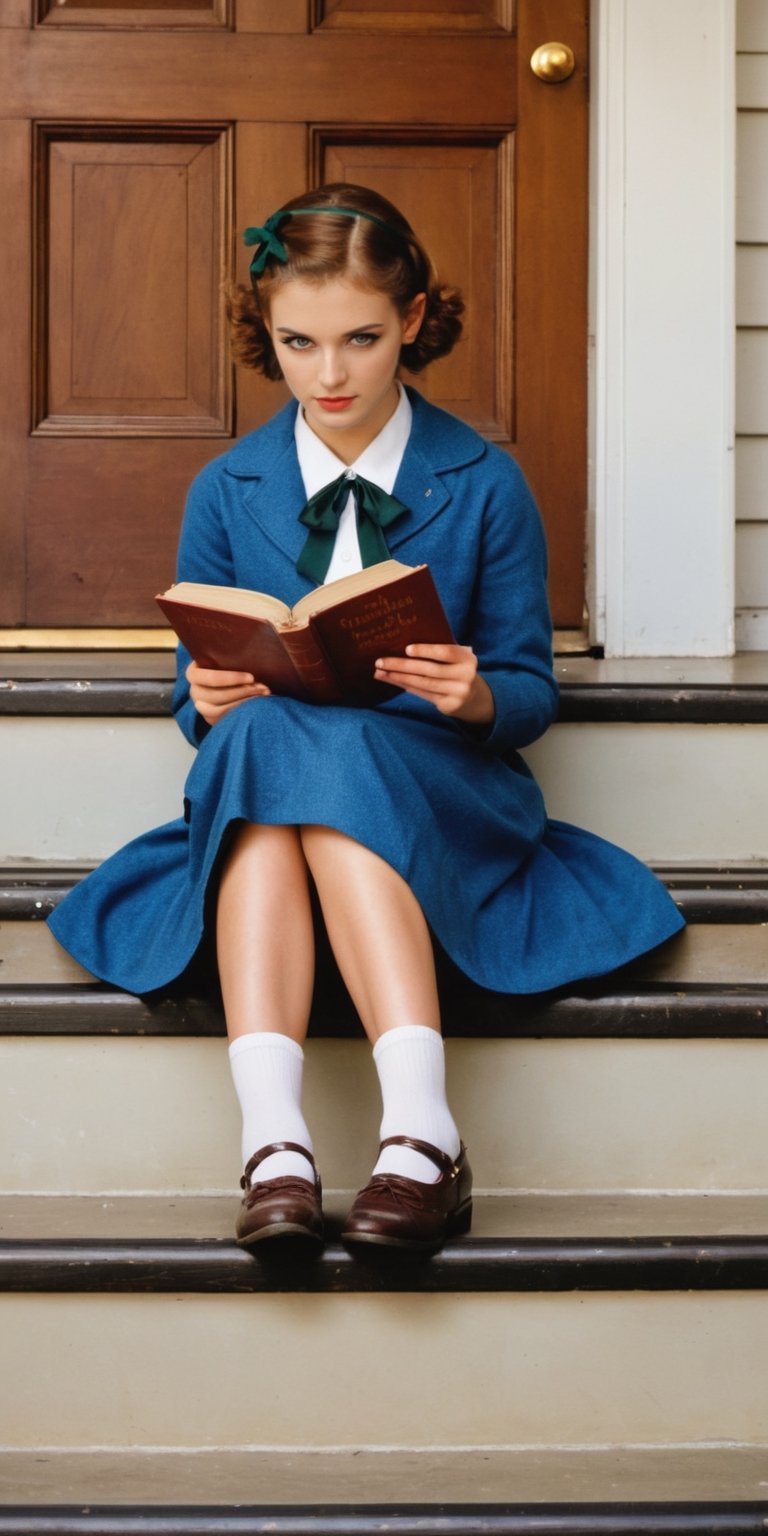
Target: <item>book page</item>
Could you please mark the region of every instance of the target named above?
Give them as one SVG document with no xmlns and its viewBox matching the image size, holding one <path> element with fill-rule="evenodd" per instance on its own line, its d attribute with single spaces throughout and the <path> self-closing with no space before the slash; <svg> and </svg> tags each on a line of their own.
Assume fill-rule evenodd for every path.
<svg viewBox="0 0 768 1536">
<path fill-rule="evenodd" d="M 193 582 L 181 582 L 172 586 L 162 596 L 172 600 L 225 612 L 230 612 L 269 620 L 278 625 L 290 622 L 291 612 L 288 605 L 271 595 L 246 589 Z"/>
<path fill-rule="evenodd" d="M 314 614 L 322 612 L 347 599 L 385 585 L 406 575 L 419 567 L 412 567 L 398 561 L 390 559 L 376 564 L 317 588 L 299 600 L 293 607 L 292 614 L 295 621 L 304 622 Z"/>
</svg>

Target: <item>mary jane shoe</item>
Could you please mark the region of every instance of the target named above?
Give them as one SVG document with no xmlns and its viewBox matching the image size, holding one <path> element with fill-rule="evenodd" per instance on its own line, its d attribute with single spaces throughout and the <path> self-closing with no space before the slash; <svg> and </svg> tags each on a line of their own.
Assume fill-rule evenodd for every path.
<svg viewBox="0 0 768 1536">
<path fill-rule="evenodd" d="M 285 1239 L 301 1240 L 319 1246 L 323 1239 L 322 1191 L 320 1178 L 311 1153 L 305 1148 L 291 1142 L 278 1142 L 263 1147 L 249 1160 L 240 1183 L 244 1193 L 236 1224 L 236 1241 L 241 1247 L 252 1249 L 258 1244 Z M 256 1168 L 271 1154 L 283 1151 L 299 1152 L 312 1167 L 315 1182 L 296 1176 L 283 1176 L 251 1184 L 251 1177 Z"/>
<path fill-rule="evenodd" d="M 472 1173 L 463 1144 L 455 1161 L 440 1149 L 426 1142 L 405 1136 L 391 1136 L 381 1143 L 380 1151 L 391 1145 L 404 1145 L 430 1159 L 441 1172 L 436 1182 L 428 1183 L 395 1174 L 375 1174 L 357 1196 L 342 1231 L 342 1241 L 352 1248 L 362 1245 L 374 1245 L 428 1254 L 439 1250 L 447 1236 L 469 1231 L 472 1217 Z"/>
</svg>

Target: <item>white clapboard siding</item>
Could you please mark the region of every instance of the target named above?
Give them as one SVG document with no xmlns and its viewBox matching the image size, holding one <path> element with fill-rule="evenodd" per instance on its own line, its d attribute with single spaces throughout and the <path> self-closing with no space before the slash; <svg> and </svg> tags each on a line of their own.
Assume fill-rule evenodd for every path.
<svg viewBox="0 0 768 1536">
<path fill-rule="evenodd" d="M 738 0 L 737 9 L 737 51 L 752 53 L 768 52 L 768 7 L 764 0 Z"/>
<path fill-rule="evenodd" d="M 736 255 L 736 319 L 738 327 L 768 327 L 768 244 L 743 244 L 738 247 Z"/>
<path fill-rule="evenodd" d="M 768 111 L 768 3 L 764 0 L 737 0 L 737 99 L 736 320 L 736 637 L 739 650 L 768 649 Z"/>
<path fill-rule="evenodd" d="M 768 174 L 768 124 L 762 109 L 751 110 L 739 98 L 737 126 L 737 195 L 736 234 L 737 242 L 768 242 L 768 199 L 765 191 Z M 768 55 L 752 56 L 753 65 L 758 61 L 768 77 Z M 768 78 L 766 84 L 766 96 L 768 102 Z"/>
<path fill-rule="evenodd" d="M 736 499 L 740 520 L 747 522 L 768 521 L 768 437 L 742 437 L 737 440 L 736 451 Z"/>
<path fill-rule="evenodd" d="M 736 356 L 736 419 L 737 433 L 741 435 L 758 436 L 768 436 L 768 329 L 740 328 L 737 333 Z M 741 517 L 741 509 L 737 509 L 737 516 Z"/>
<path fill-rule="evenodd" d="M 736 584 L 737 603 L 740 608 L 756 608 L 765 602 L 765 595 L 768 590 L 768 523 L 743 523 L 737 527 Z"/>
<path fill-rule="evenodd" d="M 768 650 L 768 603 L 766 599 L 768 592 L 768 521 L 752 523 L 737 523 L 736 538 L 736 600 L 740 650 Z"/>
</svg>

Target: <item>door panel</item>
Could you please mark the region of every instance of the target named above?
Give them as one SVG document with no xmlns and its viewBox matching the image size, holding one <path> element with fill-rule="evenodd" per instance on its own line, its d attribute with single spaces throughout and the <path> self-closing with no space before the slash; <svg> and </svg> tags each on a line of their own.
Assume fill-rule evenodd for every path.
<svg viewBox="0 0 768 1536">
<path fill-rule="evenodd" d="M 34 16 L 9 0 L 10 14 L 0 30 L 0 171 L 8 237 L 0 255 L 0 318 L 12 365 L 0 388 L 0 419 L 7 444 L 0 572 L 0 625 L 147 625 L 158 622 L 152 594 L 170 579 L 185 489 L 196 468 L 276 410 L 286 391 L 228 363 L 221 286 L 231 271 L 247 281 L 248 258 L 239 233 L 312 181 L 350 179 L 374 186 L 400 205 L 426 239 L 446 280 L 462 285 L 467 303 L 466 333 L 455 353 L 418 378 L 418 388 L 520 457 L 542 506 L 550 537 L 553 605 L 559 624 L 581 622 L 586 455 L 586 0 L 397 0 L 236 0 L 151 0 L 150 5 L 38 0 Z M 534 47 L 557 36 L 571 45 L 579 61 L 572 79 L 555 87 L 536 80 L 527 64 Z"/>
<path fill-rule="evenodd" d="M 38 222 L 47 229 L 36 290 L 38 393 L 34 432 L 49 435 L 229 435 L 231 428 L 231 377 L 226 361 L 219 288 L 227 254 L 222 210 L 229 194 L 229 134 L 227 128 L 193 132 L 154 129 L 148 135 L 117 129 L 100 134 L 45 129 L 37 153 L 43 187 Z"/>
</svg>

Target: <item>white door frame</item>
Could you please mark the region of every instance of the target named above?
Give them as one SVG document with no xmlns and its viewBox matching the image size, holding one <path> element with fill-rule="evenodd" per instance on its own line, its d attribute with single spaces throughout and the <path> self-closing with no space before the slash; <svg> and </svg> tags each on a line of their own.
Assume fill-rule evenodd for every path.
<svg viewBox="0 0 768 1536">
<path fill-rule="evenodd" d="M 731 655 L 734 647 L 734 474 L 735 0 L 592 0 L 590 483 L 588 547 L 588 599 L 592 637 L 611 656 Z"/>
</svg>

